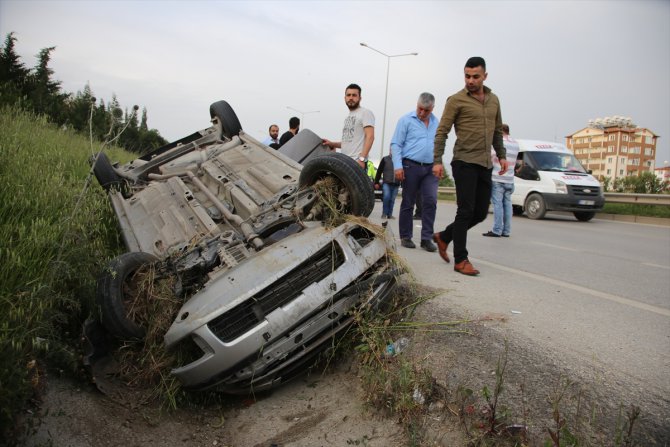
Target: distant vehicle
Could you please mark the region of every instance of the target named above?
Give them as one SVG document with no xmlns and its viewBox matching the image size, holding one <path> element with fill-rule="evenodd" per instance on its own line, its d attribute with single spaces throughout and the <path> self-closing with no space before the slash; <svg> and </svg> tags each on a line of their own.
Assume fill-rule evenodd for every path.
<svg viewBox="0 0 670 447">
<path fill-rule="evenodd" d="M 548 211 L 565 211 L 572 212 L 578 221 L 589 221 L 594 217 L 596 212 L 602 210 L 605 202 L 602 186 L 590 173 L 586 171 L 570 150 L 560 143 L 530 140 L 518 140 L 520 149 L 515 168 L 515 190 L 512 196 L 514 214 L 518 215 L 525 213 L 530 219 L 542 219 Z"/>
<path fill-rule="evenodd" d="M 353 159 L 321 148 L 320 139 L 311 132 L 301 132 L 279 151 L 269 148 L 243 132 L 237 116 L 226 101 L 218 101 L 210 106 L 212 125 L 121 166 L 113 166 L 103 152 L 94 159 L 94 172 L 100 184 L 107 190 L 128 252 L 112 260 L 99 278 L 97 293 L 102 323 L 109 333 L 123 339 L 141 339 L 145 333 L 128 308 L 132 293 L 138 289 L 135 272 L 149 264 L 159 273 L 175 279 L 173 294 L 185 300 L 164 337 L 166 350 L 184 346 L 190 357 L 172 371 L 186 388 L 199 389 L 214 387 L 232 393 L 267 390 L 296 375 L 354 321 L 352 311 L 357 305 L 376 309 L 389 297 L 399 273 L 388 254 L 393 248 L 390 239 L 359 222 L 342 219 L 338 225 L 329 224 L 338 212 L 367 217 L 375 206 L 371 182 Z"/>
</svg>

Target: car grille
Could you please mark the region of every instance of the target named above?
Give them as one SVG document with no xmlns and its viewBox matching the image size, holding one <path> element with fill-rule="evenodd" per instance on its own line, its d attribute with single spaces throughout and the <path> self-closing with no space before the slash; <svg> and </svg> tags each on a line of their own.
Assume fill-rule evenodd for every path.
<svg viewBox="0 0 670 447">
<path fill-rule="evenodd" d="M 575 196 L 586 197 L 598 197 L 600 193 L 600 188 L 596 186 L 567 185 L 570 189 L 571 194 Z"/>
<path fill-rule="evenodd" d="M 306 287 L 315 282 L 321 281 L 345 262 L 344 254 L 338 244 L 333 242 L 302 263 L 297 267 L 277 281 L 237 306 L 208 323 L 209 329 L 220 339 L 224 342 L 230 342 L 263 321 L 266 315 L 285 304 L 290 302 L 299 296 Z"/>
</svg>

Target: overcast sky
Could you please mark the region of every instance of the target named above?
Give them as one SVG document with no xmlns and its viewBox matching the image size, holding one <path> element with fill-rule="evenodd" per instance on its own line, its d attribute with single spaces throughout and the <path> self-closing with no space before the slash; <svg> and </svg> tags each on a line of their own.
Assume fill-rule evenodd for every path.
<svg viewBox="0 0 670 447">
<path fill-rule="evenodd" d="M 123 107 L 147 107 L 149 124 L 170 141 L 209 126 L 209 104 L 220 99 L 227 100 L 235 110 L 245 131 L 262 140 L 270 123 L 277 123 L 283 134 L 291 116 L 302 116 L 287 107 L 305 112 L 303 126 L 328 139 L 339 140 L 346 109 L 343 89 L 353 81 L 362 86 L 362 105 L 372 110 L 377 120 L 373 158 L 380 158 L 387 63 L 390 59 L 385 141 L 387 149 L 398 117 L 414 109 L 418 95 L 425 90 L 434 94 L 437 102 L 434 112 L 440 118 L 446 98 L 463 87 L 463 66 L 468 57 L 478 55 L 487 59 L 488 85 L 501 99 L 503 119 L 515 137 L 565 142 L 565 136 L 586 127 L 590 119 L 617 115 L 631 117 L 634 123 L 660 135 L 657 166 L 670 159 L 670 1 L 353 1 L 68 1 L 0 0 L 0 30 L 3 39 L 13 30 L 18 40 L 16 48 L 24 63 L 32 68 L 39 49 L 55 45 L 51 65 L 64 90 L 77 93 L 88 81 L 95 95 L 108 101 L 114 92 Z M 417 52 L 419 56 L 386 57 L 360 45 L 361 41 L 389 55 Z M 444 163 L 451 160 L 452 130 Z"/>
</svg>

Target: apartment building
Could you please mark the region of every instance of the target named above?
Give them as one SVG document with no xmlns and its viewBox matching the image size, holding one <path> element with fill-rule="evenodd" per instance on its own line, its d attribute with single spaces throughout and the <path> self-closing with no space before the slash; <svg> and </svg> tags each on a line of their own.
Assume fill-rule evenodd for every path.
<svg viewBox="0 0 670 447">
<path fill-rule="evenodd" d="M 573 151 L 576 157 L 587 170 L 591 170 L 593 175 L 601 180 L 606 177 L 614 180 L 621 177 L 636 176 L 643 172 L 648 171 L 654 173 L 655 165 L 656 146 L 659 136 L 648 129 L 639 127 L 632 123 L 631 118 L 615 116 L 590 120 L 588 126 L 566 137 L 566 146 Z"/>
</svg>

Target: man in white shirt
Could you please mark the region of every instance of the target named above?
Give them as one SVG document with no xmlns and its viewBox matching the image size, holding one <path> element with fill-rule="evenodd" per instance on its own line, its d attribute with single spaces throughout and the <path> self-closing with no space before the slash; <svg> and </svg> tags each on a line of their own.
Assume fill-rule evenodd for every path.
<svg viewBox="0 0 670 447">
<path fill-rule="evenodd" d="M 278 149 L 279 141 L 279 129 L 278 125 L 274 124 L 272 124 L 269 128 L 269 135 L 264 141 L 263 139 L 263 144 Z M 276 146 L 272 146 L 273 144 L 278 145 Z"/>
<path fill-rule="evenodd" d="M 514 171 L 516 160 L 519 150 L 519 145 L 513 138 L 509 136 L 509 127 L 506 123 L 502 125 L 503 135 L 503 141 L 506 151 L 506 159 L 508 163 L 507 171 L 500 175 L 501 167 L 500 160 L 492 147 L 491 154 L 493 166 L 492 181 L 491 202 L 493 206 L 494 222 L 493 229 L 482 236 L 493 237 L 510 237 L 511 223 L 513 213 L 512 209 L 511 196 L 514 191 Z"/>
<path fill-rule="evenodd" d="M 335 142 L 325 139 L 323 140 L 323 144 L 329 147 L 333 150 L 340 147 L 340 152 L 352 158 L 357 161 L 361 168 L 365 169 L 368 159 L 368 155 L 372 147 L 374 140 L 374 114 L 369 110 L 360 106 L 361 97 L 361 88 L 356 84 L 350 84 L 345 90 L 345 103 L 350 111 L 344 122 L 342 137 L 341 141 Z"/>
</svg>

